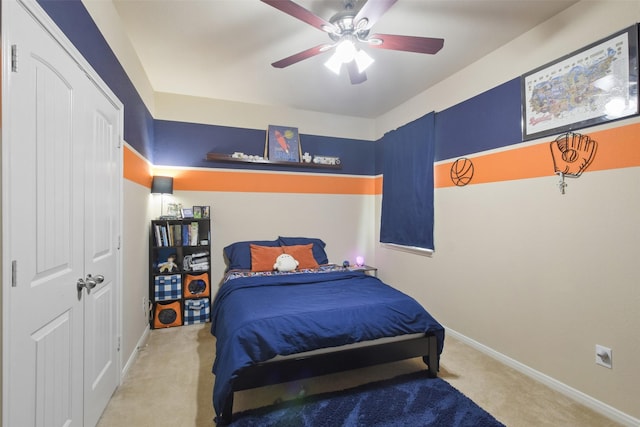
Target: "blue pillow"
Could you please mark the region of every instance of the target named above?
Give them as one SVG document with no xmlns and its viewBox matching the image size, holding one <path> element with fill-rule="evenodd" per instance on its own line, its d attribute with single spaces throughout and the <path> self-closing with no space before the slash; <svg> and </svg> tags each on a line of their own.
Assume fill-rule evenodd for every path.
<svg viewBox="0 0 640 427">
<path fill-rule="evenodd" d="M 328 258 L 326 253 L 324 249 L 326 245 L 321 239 L 314 238 L 300 237 L 285 237 L 279 236 L 278 240 L 282 246 L 303 245 L 313 243 L 312 252 L 314 257 L 318 264 L 328 264 Z"/>
<path fill-rule="evenodd" d="M 274 240 L 272 241 L 249 241 L 237 242 L 227 246 L 223 250 L 223 251 L 229 262 L 227 270 L 242 269 L 251 269 L 251 257 L 250 244 L 253 244 L 261 246 L 275 247 L 280 246 L 279 240 Z"/>
</svg>

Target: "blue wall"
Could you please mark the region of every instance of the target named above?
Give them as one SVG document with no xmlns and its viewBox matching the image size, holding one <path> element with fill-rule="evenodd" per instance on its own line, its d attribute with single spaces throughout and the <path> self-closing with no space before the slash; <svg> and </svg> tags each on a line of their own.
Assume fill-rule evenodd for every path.
<svg viewBox="0 0 640 427">
<path fill-rule="evenodd" d="M 260 130 L 230 127 L 180 122 L 159 120 L 154 120 L 155 135 L 153 157 L 155 164 L 167 166 L 210 167 L 222 168 L 302 171 L 297 167 L 276 166 L 206 161 L 206 154 L 210 152 L 222 154 L 231 154 L 236 151 L 251 155 L 264 155 L 266 136 L 266 130 Z M 313 169 L 314 173 L 327 173 L 369 175 L 374 174 L 375 144 L 369 141 L 301 134 L 300 137 L 301 153 L 308 152 L 312 155 L 333 156 L 340 157 L 342 169 Z"/>
<path fill-rule="evenodd" d="M 522 142 L 521 125 L 521 98 L 520 79 L 519 77 L 436 114 L 436 134 L 435 161 L 458 157 Z"/>
</svg>

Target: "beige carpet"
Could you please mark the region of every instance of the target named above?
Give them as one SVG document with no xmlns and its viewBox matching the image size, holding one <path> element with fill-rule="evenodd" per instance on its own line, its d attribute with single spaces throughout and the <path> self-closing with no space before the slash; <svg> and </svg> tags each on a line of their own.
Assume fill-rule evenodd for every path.
<svg viewBox="0 0 640 427">
<path fill-rule="evenodd" d="M 208 324 L 152 331 L 147 344 L 140 352 L 123 383 L 113 396 L 99 423 L 98 427 L 165 427 L 191 427 L 212 426 L 213 412 L 211 398 L 213 379 L 211 368 L 215 350 L 215 340 L 210 334 Z M 447 336 L 441 362 L 440 376 L 469 397 L 503 423 L 510 427 L 543 426 L 601 427 L 618 425 L 610 420 L 456 340 Z M 236 393 L 234 412 L 271 404 L 277 399 L 295 396 L 303 390 L 308 394 L 341 389 L 414 371 L 425 368 L 420 358 L 322 377 L 301 382 L 273 386 Z"/>
</svg>

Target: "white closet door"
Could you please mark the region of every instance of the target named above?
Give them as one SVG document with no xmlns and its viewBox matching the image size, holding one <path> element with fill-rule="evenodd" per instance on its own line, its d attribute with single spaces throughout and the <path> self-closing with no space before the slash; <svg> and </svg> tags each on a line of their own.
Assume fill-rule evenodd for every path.
<svg viewBox="0 0 640 427">
<path fill-rule="evenodd" d="M 118 111 L 94 85 L 86 98 L 88 119 L 86 122 L 90 129 L 91 138 L 86 140 L 84 201 L 85 209 L 85 251 L 84 258 L 86 274 L 90 274 L 97 284 L 85 297 L 85 379 L 85 426 L 92 426 L 96 424 L 119 381 L 116 307 L 119 299 L 117 281 L 117 256 L 119 213 L 119 181 L 121 176 L 118 158 L 120 154 L 118 125 L 119 121 Z"/>
<path fill-rule="evenodd" d="M 5 350 L 4 369 L 4 416 L 9 426 L 94 426 L 119 381 L 119 365 L 117 358 L 118 269 L 117 246 L 119 199 L 118 127 L 120 123 L 116 107 L 109 102 L 60 44 L 18 1 L 3 1 L 3 11 L 9 24 L 3 30 L 6 45 L 17 46 L 15 68 L 7 77 L 9 81 L 4 123 L 8 123 L 3 149 L 5 218 L 3 266 L 10 265 L 16 272 L 11 276 L 14 283 L 2 287 L 10 312 L 4 316 Z M 79 280 L 88 283 L 87 274 L 104 276 L 104 280 L 88 293 L 86 288 L 77 289 Z"/>
</svg>

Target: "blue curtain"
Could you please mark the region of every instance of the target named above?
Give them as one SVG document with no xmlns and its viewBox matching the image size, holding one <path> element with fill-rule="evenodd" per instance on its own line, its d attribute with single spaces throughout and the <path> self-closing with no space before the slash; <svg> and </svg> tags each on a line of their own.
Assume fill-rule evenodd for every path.
<svg viewBox="0 0 640 427">
<path fill-rule="evenodd" d="M 382 139 L 383 151 L 383 186 L 380 241 L 384 243 L 392 243 L 407 246 L 412 246 L 434 250 L 433 234 L 434 216 L 434 178 L 433 173 L 435 130 L 435 113 L 430 113 L 418 119 L 384 135 Z"/>
</svg>

